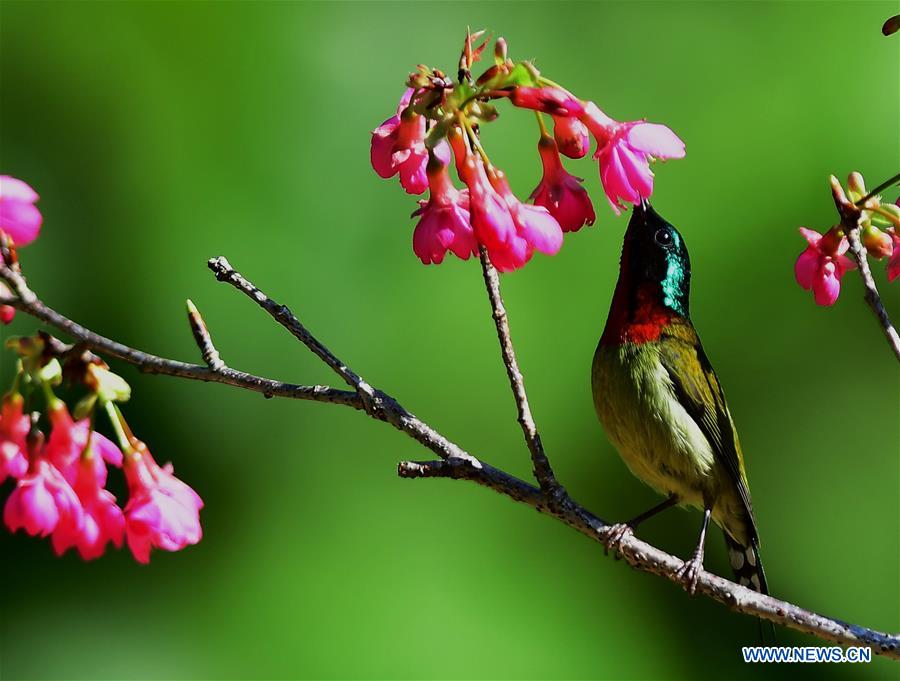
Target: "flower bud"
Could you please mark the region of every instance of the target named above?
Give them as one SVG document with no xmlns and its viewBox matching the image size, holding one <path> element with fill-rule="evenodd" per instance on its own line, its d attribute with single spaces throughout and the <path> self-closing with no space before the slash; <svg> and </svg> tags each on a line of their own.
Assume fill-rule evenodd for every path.
<svg viewBox="0 0 900 681">
<path fill-rule="evenodd" d="M 569 93 L 559 88 L 551 87 L 537 87 L 521 86 L 515 88 L 510 95 L 510 101 L 518 107 L 531 109 L 556 116 L 580 116 L 583 112 L 583 106 L 579 100 Z"/>
<path fill-rule="evenodd" d="M 503 64 L 507 61 L 508 57 L 507 43 L 503 37 L 498 37 L 495 43 L 494 56 L 495 62 L 498 66 Z"/>
<path fill-rule="evenodd" d="M 125 402 L 129 400 L 131 395 L 131 388 L 125 380 L 105 367 L 92 363 L 87 366 L 85 378 L 85 382 L 103 401 L 120 402 Z"/>
<path fill-rule="evenodd" d="M 891 255 L 893 251 L 893 245 L 891 237 L 877 228 L 871 225 L 867 225 L 862 230 L 862 241 L 869 255 L 878 260 Z"/>
<path fill-rule="evenodd" d="M 858 201 L 867 194 L 863 176 L 858 172 L 854 171 L 848 176 L 847 189 L 847 197 L 852 202 Z"/>
</svg>

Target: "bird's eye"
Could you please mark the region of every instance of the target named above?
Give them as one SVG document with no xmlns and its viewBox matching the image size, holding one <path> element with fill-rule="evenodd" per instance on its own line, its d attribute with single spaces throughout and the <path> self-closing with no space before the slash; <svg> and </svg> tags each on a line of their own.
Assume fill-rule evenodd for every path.
<svg viewBox="0 0 900 681">
<path fill-rule="evenodd" d="M 667 228 L 663 228 L 656 231 L 654 235 L 654 239 L 657 244 L 664 247 L 667 247 L 672 244 L 673 238 L 671 232 Z"/>
</svg>

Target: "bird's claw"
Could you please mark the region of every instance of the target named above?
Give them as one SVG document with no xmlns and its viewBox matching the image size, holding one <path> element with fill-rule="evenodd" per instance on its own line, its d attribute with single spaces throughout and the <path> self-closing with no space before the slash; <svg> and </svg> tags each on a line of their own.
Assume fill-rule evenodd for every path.
<svg viewBox="0 0 900 681">
<path fill-rule="evenodd" d="M 617 523 L 610 528 L 604 543 L 604 551 L 607 556 L 612 549 L 616 561 L 622 557 L 621 546 L 622 542 L 628 537 L 634 535 L 634 529 L 629 523 Z"/>
<path fill-rule="evenodd" d="M 681 582 L 686 591 L 692 596 L 695 595 L 700 576 L 703 570 L 703 552 L 695 552 L 691 558 L 683 563 L 683 564 L 676 572 L 676 579 Z"/>
</svg>

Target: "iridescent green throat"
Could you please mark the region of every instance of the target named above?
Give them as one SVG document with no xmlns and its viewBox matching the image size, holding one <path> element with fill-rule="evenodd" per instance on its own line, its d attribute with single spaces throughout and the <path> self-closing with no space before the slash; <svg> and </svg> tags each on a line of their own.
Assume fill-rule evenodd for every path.
<svg viewBox="0 0 900 681">
<path fill-rule="evenodd" d="M 662 291 L 662 300 L 663 304 L 681 316 L 688 317 L 689 312 L 690 265 L 679 233 L 673 229 L 672 234 L 674 248 L 666 254 L 666 269 L 665 274 L 660 284 Z"/>
</svg>

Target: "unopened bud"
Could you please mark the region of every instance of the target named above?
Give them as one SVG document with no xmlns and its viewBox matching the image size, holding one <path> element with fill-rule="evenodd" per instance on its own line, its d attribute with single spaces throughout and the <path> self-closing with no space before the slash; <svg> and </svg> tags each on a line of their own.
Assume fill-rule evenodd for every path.
<svg viewBox="0 0 900 681">
<path fill-rule="evenodd" d="M 36 359 L 43 353 L 45 345 L 43 339 L 39 336 L 31 337 L 11 337 L 6 340 L 5 344 L 6 348 L 16 353 L 21 357 L 27 359 Z"/>
<path fill-rule="evenodd" d="M 421 89 L 426 87 L 429 83 L 429 79 L 428 74 L 420 72 L 411 73 L 407 82 L 408 87 L 415 89 Z"/>
<path fill-rule="evenodd" d="M 56 358 L 53 358 L 38 370 L 36 373 L 37 378 L 42 382 L 52 385 L 58 385 L 62 379 L 62 368 L 59 362 Z"/>
<path fill-rule="evenodd" d="M 507 47 L 507 43 L 503 37 L 498 37 L 495 43 L 494 56 L 495 62 L 498 66 L 503 64 L 508 60 Z"/>
<path fill-rule="evenodd" d="M 124 402 L 131 398 L 131 389 L 128 383 L 122 378 L 108 369 L 93 363 L 87 366 L 85 377 L 85 384 L 104 401 L 117 402 Z"/>
<path fill-rule="evenodd" d="M 862 229 L 862 241 L 869 255 L 878 260 L 891 255 L 893 251 L 893 244 L 890 236 L 872 225 L 868 225 Z"/>
<path fill-rule="evenodd" d="M 858 172 L 853 171 L 848 178 L 848 197 L 851 201 L 856 202 L 867 194 L 863 176 Z"/>
</svg>

